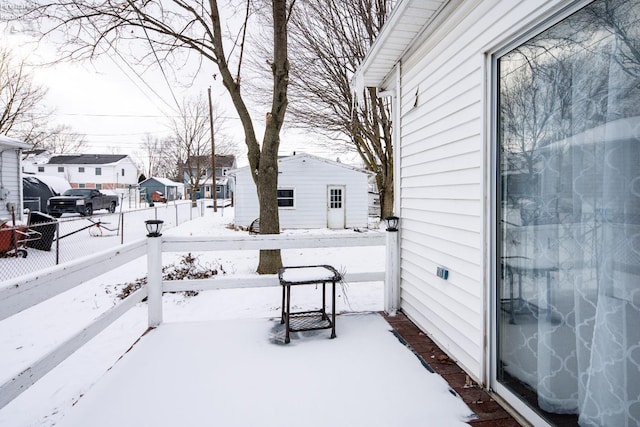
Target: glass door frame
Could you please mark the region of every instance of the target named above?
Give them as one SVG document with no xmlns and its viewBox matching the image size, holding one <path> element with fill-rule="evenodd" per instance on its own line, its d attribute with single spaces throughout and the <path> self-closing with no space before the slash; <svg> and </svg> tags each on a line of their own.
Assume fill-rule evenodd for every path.
<svg viewBox="0 0 640 427">
<path fill-rule="evenodd" d="M 487 52 L 485 59 L 485 75 L 488 82 L 486 96 L 488 125 L 487 148 L 489 172 L 487 182 L 489 186 L 487 193 L 488 207 L 487 206 L 488 230 L 489 234 L 487 246 L 489 253 L 488 262 L 489 294 L 487 298 L 489 307 L 487 358 L 488 385 L 490 390 L 495 393 L 501 402 L 511 407 L 522 420 L 537 426 L 552 426 L 542 416 L 511 390 L 498 381 L 498 322 L 500 314 L 499 292 L 501 265 L 498 253 L 502 243 L 502 230 L 499 223 L 502 183 L 500 176 L 500 149 L 499 145 L 498 108 L 499 73 L 498 60 L 504 55 L 528 40 L 583 8 L 595 0 L 576 0 L 558 9 L 550 11 L 548 15 L 537 18 L 528 28 L 524 28 L 519 35 L 511 37 L 496 48 Z"/>
</svg>

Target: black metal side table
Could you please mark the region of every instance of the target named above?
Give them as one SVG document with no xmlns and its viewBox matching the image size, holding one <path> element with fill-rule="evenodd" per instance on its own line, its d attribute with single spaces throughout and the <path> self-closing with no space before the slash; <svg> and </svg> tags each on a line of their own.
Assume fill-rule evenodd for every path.
<svg viewBox="0 0 640 427">
<path fill-rule="evenodd" d="M 335 283 L 342 280 L 342 276 L 334 267 L 327 265 L 308 266 L 282 267 L 278 272 L 279 281 L 282 286 L 282 301 L 281 324 L 285 324 L 285 343 L 290 343 L 290 332 L 306 331 L 322 329 L 331 329 L 331 338 L 336 338 L 335 327 Z M 307 285 L 322 284 L 322 307 L 318 310 L 291 312 L 291 286 Z M 326 285 L 331 282 L 331 318 L 326 314 Z"/>
</svg>

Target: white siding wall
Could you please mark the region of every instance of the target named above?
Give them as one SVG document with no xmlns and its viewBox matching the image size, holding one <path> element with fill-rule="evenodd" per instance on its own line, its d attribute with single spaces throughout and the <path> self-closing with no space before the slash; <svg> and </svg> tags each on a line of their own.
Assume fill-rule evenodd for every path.
<svg viewBox="0 0 640 427">
<path fill-rule="evenodd" d="M 0 145 L 0 173 L 2 176 L 0 192 L 0 218 L 8 219 L 11 224 L 11 213 L 7 208 L 7 203 L 13 203 L 15 207 L 16 220 L 23 220 L 22 209 L 22 190 L 21 173 L 19 167 L 19 158 L 17 149 Z"/>
<path fill-rule="evenodd" d="M 311 157 L 298 155 L 294 158 L 285 158 L 279 162 L 278 188 L 293 188 L 295 192 L 295 205 L 293 209 L 281 207 L 279 211 L 281 228 L 327 228 L 327 187 L 331 185 L 345 185 L 345 228 L 366 227 L 368 220 L 368 175 L 361 171 L 355 170 L 347 166 L 337 165 Z M 248 168 L 244 168 L 237 173 L 236 183 L 235 220 L 236 226 L 247 226 L 259 216 L 259 210 L 255 187 L 249 173 Z"/>
<path fill-rule="evenodd" d="M 234 210 L 235 214 L 235 225 L 247 227 L 259 216 L 259 208 L 257 195 L 255 186 L 249 172 L 249 167 L 245 167 L 237 171 L 235 178 Z"/>
<path fill-rule="evenodd" d="M 485 328 L 486 293 L 490 289 L 486 280 L 490 256 L 486 255 L 490 188 L 488 184 L 490 146 L 484 146 L 485 140 L 490 145 L 487 87 L 490 71 L 485 65 L 491 49 L 501 47 L 525 28 L 530 29 L 537 17 L 559 2 L 544 1 L 464 1 L 437 30 L 426 33 L 426 37 L 402 64 L 401 113 L 402 119 L 400 172 L 402 229 L 401 252 L 401 306 L 404 312 L 426 331 L 478 381 L 484 382 Z M 436 266 L 446 266 L 450 272 L 448 281 L 436 277 Z"/>
</svg>

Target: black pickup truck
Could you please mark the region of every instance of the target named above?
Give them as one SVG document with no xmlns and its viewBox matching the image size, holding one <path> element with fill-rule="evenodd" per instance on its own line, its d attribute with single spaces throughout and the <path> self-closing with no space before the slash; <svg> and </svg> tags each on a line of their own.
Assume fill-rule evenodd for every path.
<svg viewBox="0 0 640 427">
<path fill-rule="evenodd" d="M 106 195 L 95 189 L 69 189 L 60 196 L 49 198 L 47 210 L 49 214 L 54 217 L 59 217 L 64 213 L 79 213 L 84 216 L 91 216 L 95 210 L 106 209 L 111 213 L 115 212 L 118 202 L 118 196 L 114 195 Z"/>
</svg>

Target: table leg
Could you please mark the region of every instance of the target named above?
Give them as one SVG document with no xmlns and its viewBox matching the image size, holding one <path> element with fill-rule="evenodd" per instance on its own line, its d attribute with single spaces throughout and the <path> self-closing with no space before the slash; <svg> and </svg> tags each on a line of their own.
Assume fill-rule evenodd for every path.
<svg viewBox="0 0 640 427">
<path fill-rule="evenodd" d="M 332 329 L 331 338 L 335 338 L 336 337 L 335 328 L 335 318 L 336 314 L 335 303 L 335 286 L 336 286 L 335 282 L 336 281 L 332 282 Z"/>
<path fill-rule="evenodd" d="M 326 320 L 327 319 L 326 310 L 326 290 L 325 286 L 326 284 L 324 281 L 322 284 L 322 320 Z"/>
<path fill-rule="evenodd" d="M 287 287 L 283 285 L 282 288 L 282 296 L 281 315 L 281 324 L 284 324 L 285 320 L 284 316 L 285 314 L 285 287 Z"/>
<path fill-rule="evenodd" d="M 290 341 L 290 286 L 288 285 L 284 287 L 286 287 L 286 307 L 285 318 L 286 316 L 285 323 L 285 343 L 289 343 Z"/>
</svg>

